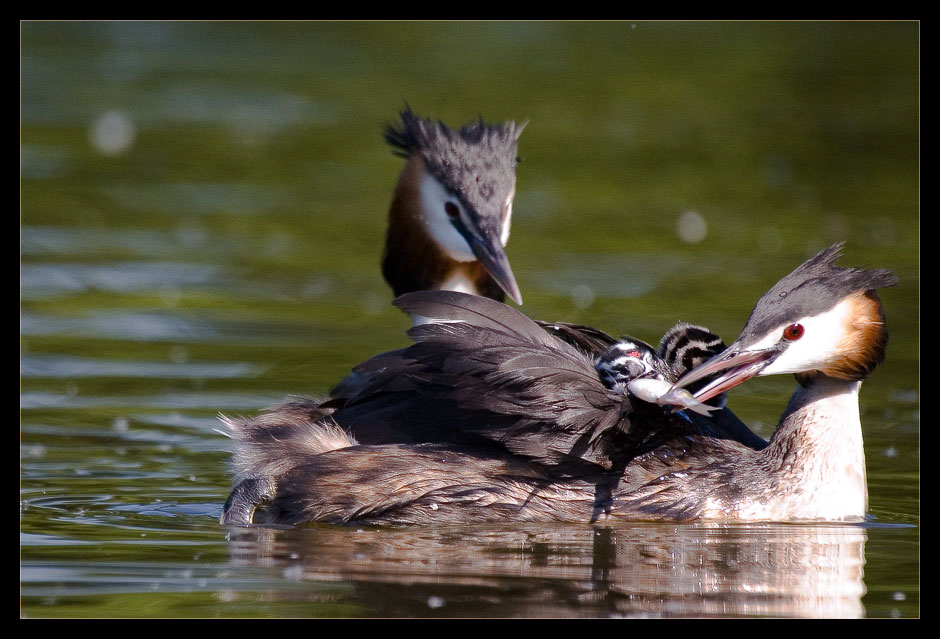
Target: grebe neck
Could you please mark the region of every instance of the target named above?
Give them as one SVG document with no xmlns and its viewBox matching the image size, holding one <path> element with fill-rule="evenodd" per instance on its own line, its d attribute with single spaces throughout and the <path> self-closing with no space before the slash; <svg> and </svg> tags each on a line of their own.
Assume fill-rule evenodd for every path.
<svg viewBox="0 0 940 639">
<path fill-rule="evenodd" d="M 835 520 L 856 521 L 864 519 L 868 503 L 865 459 L 858 401 L 861 381 L 836 379 L 820 373 L 802 376 L 800 385 L 792 396 L 766 449 L 762 452 L 770 473 L 778 478 L 773 489 L 778 503 L 789 511 L 788 520 Z"/>
</svg>

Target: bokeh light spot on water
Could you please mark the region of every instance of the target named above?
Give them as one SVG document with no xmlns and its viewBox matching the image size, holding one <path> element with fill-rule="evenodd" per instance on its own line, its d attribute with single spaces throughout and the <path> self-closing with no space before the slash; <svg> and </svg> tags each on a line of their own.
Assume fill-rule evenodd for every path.
<svg viewBox="0 0 940 639">
<path fill-rule="evenodd" d="M 596 298 L 596 295 L 592 287 L 585 284 L 578 284 L 572 287 L 570 296 L 572 303 L 576 308 L 583 309 L 589 308 L 594 302 Z"/>
<path fill-rule="evenodd" d="M 93 148 L 103 155 L 114 156 L 124 153 L 133 145 L 136 135 L 136 128 L 128 115 L 121 111 L 113 110 L 104 113 L 98 117 L 92 125 L 89 132 L 89 140 Z"/>
<path fill-rule="evenodd" d="M 695 244 L 701 242 L 706 238 L 708 231 L 707 223 L 702 215 L 695 211 L 690 210 L 682 213 L 679 217 L 676 224 L 676 231 L 679 238 L 684 242 L 690 244 Z"/>
</svg>

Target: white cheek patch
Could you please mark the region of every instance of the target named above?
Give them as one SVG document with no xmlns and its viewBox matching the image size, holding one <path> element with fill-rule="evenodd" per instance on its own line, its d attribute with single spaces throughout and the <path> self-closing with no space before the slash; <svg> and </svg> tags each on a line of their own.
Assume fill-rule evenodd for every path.
<svg viewBox="0 0 940 639">
<path fill-rule="evenodd" d="M 504 205 L 504 214 L 502 220 L 502 224 L 500 240 L 503 246 L 506 246 L 509 240 L 511 223 L 513 199 L 514 199 L 514 187 L 508 197 Z"/>
<path fill-rule="evenodd" d="M 850 300 L 844 300 L 831 309 L 819 315 L 801 318 L 795 322 L 803 326 L 804 332 L 800 340 L 794 340 L 782 354 L 762 371 L 761 375 L 781 374 L 802 372 L 826 367 L 839 353 L 839 349 L 848 332 L 852 305 Z M 772 332 L 763 342 L 769 342 L 764 346 L 769 347 L 781 340 L 785 328 L 790 324 L 780 326 L 778 330 Z M 760 347 L 759 343 L 750 348 Z"/>
<path fill-rule="evenodd" d="M 445 210 L 446 202 L 452 202 L 460 208 L 462 218 L 465 214 L 462 206 L 457 198 L 451 193 L 435 178 L 430 174 L 425 174 L 422 178 L 419 188 L 420 192 L 425 224 L 430 235 L 435 241 L 452 259 L 462 262 L 474 261 L 477 259 L 467 242 L 452 224 Z"/>
</svg>

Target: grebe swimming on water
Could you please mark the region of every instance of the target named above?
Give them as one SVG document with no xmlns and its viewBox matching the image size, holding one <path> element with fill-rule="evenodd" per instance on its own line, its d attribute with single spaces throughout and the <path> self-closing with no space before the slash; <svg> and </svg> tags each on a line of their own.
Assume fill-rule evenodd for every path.
<svg viewBox="0 0 940 639">
<path fill-rule="evenodd" d="M 841 245 L 832 246 L 799 266 L 759 300 L 738 339 L 721 354 L 685 373 L 673 389 L 704 382 L 693 398 L 701 403 L 755 375 L 796 373 L 799 384 L 770 442 L 738 432 L 739 423 L 727 409 L 704 415 L 630 397 L 604 381 L 599 355 L 574 347 L 516 311 L 490 299 L 444 291 L 413 292 L 395 301 L 399 308 L 437 321 L 411 328 L 412 347 L 377 356 L 357 367 L 369 380 L 355 395 L 326 401 L 316 424 L 229 422 L 238 443 L 234 463 L 236 485 L 221 515 L 223 523 L 353 522 L 391 524 L 520 521 L 595 521 L 607 518 L 670 521 L 709 520 L 727 521 L 862 520 L 868 500 L 858 407 L 859 384 L 883 358 L 887 335 L 877 289 L 898 282 L 889 271 L 836 268 Z"/>
</svg>

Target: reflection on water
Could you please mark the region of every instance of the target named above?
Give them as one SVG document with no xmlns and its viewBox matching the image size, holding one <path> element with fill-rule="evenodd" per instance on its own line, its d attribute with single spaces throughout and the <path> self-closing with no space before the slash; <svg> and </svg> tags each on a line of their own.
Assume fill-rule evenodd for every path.
<svg viewBox="0 0 940 639">
<path fill-rule="evenodd" d="M 346 583 L 352 589 L 343 599 L 362 607 L 367 615 L 510 617 L 599 616 L 688 616 L 863 617 L 865 528 L 851 525 L 715 527 L 640 525 L 628 527 L 509 527 L 502 529 L 453 528 L 441 529 L 347 529 L 336 527 L 281 529 L 253 527 L 230 530 L 230 553 L 236 564 L 279 569 L 286 578 L 319 583 Z M 269 597 L 293 597 L 292 592 L 266 592 Z M 335 602 L 335 590 L 327 596 Z"/>
</svg>

